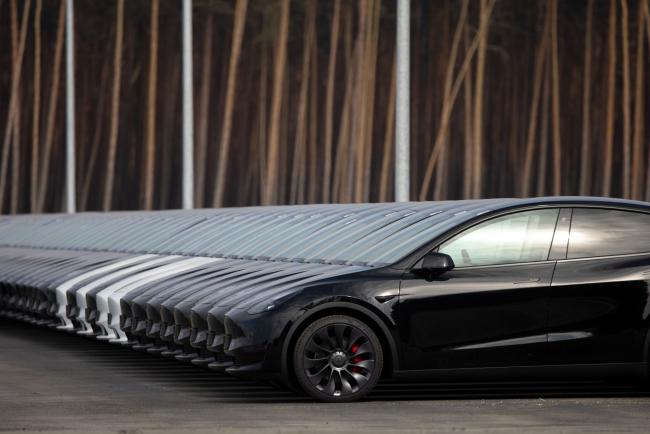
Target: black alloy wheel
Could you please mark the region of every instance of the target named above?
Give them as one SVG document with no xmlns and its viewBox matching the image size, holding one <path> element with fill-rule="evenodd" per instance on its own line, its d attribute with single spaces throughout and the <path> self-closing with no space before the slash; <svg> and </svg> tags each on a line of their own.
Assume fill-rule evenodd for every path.
<svg viewBox="0 0 650 434">
<path fill-rule="evenodd" d="M 315 399 L 325 402 L 345 402 L 359 399 L 372 390 L 380 377 L 383 364 L 383 354 L 380 342 L 373 330 L 364 323 L 352 317 L 341 315 L 334 315 L 319 319 L 305 329 L 297 341 L 294 354 L 294 367 L 297 380 L 304 391 Z"/>
</svg>

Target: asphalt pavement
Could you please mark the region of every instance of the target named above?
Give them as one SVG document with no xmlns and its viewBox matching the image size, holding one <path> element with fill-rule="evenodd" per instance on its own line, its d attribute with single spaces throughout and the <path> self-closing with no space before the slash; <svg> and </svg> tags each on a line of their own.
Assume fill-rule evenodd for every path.
<svg viewBox="0 0 650 434">
<path fill-rule="evenodd" d="M 159 433 L 260 432 L 324 432 L 328 433 L 403 432 L 506 432 L 527 434 L 541 432 L 627 432 L 650 433 L 650 394 L 630 386 L 589 383 L 573 384 L 556 383 L 503 385 L 483 384 L 448 385 L 444 384 L 382 382 L 365 401 L 348 404 L 322 404 L 275 389 L 266 384 L 242 380 L 107 344 L 7 320 L 0 320 L 0 432 Z"/>
</svg>

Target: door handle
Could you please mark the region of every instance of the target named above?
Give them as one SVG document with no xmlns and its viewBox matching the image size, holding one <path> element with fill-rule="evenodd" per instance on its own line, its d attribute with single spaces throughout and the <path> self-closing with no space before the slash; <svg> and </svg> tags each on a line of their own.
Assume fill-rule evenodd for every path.
<svg viewBox="0 0 650 434">
<path fill-rule="evenodd" d="M 515 281 L 512 283 L 516 285 L 520 284 L 535 283 L 540 281 L 542 279 L 539 277 L 532 277 L 530 278 L 517 281 Z"/>
</svg>

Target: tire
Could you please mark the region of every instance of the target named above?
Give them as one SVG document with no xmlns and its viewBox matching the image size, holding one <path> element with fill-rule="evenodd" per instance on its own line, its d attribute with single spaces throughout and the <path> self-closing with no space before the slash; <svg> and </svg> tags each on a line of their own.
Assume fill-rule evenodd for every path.
<svg viewBox="0 0 650 434">
<path fill-rule="evenodd" d="M 303 331 L 297 340 L 293 356 L 293 364 L 295 375 L 299 385 L 308 395 L 321 402 L 348 402 L 360 399 L 372 390 L 380 378 L 383 365 L 383 351 L 378 337 L 368 325 L 355 318 L 343 315 L 333 315 L 316 320 Z"/>
</svg>

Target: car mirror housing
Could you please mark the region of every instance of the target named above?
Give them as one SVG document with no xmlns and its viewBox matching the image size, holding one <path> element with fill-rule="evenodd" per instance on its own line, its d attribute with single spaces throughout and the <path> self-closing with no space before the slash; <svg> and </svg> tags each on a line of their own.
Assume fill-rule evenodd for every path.
<svg viewBox="0 0 650 434">
<path fill-rule="evenodd" d="M 455 265 L 453 259 L 448 255 L 443 253 L 437 252 L 431 252 L 424 256 L 422 260 L 421 270 L 428 273 L 439 275 L 453 269 Z"/>
</svg>

